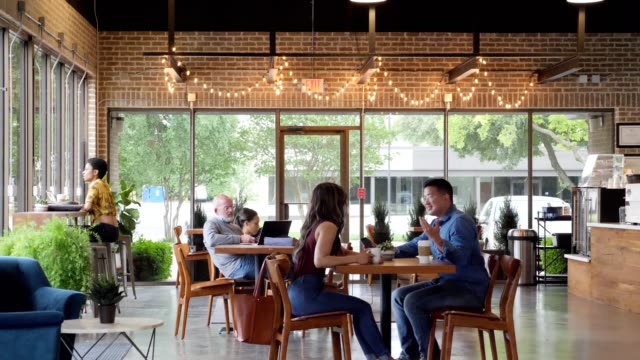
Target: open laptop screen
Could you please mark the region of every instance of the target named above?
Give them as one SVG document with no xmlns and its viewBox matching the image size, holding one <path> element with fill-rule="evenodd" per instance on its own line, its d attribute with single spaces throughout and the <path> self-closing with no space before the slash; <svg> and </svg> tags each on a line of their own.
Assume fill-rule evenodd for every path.
<svg viewBox="0 0 640 360">
<path fill-rule="evenodd" d="M 278 238 L 283 238 L 288 236 L 292 221 L 290 220 L 273 220 L 271 221 L 265 221 L 261 229 L 257 243 L 260 245 L 264 245 L 264 241 L 265 237 Z"/>
</svg>

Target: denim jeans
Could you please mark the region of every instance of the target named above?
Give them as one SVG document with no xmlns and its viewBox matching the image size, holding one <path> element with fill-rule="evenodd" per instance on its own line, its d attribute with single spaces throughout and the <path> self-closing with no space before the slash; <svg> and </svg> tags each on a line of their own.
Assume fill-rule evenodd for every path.
<svg viewBox="0 0 640 360">
<path fill-rule="evenodd" d="M 324 285 L 322 276 L 314 275 L 306 275 L 298 278 L 289 286 L 288 291 L 294 316 L 302 316 L 325 312 L 340 311 L 346 311 L 353 316 L 353 321 L 354 331 L 358 341 L 364 353 L 368 358 L 373 357 L 381 357 L 389 355 L 383 344 L 381 335 L 374 318 L 370 304 L 363 300 L 352 296 L 323 290 Z"/>
<path fill-rule="evenodd" d="M 428 352 L 428 341 L 431 330 L 431 314 L 433 310 L 449 307 L 462 307 L 483 309 L 483 299 L 478 299 L 472 291 L 458 282 L 442 280 L 438 278 L 431 281 L 419 283 L 399 288 L 392 293 L 392 305 L 403 353 L 411 358 L 417 358 L 421 355 L 426 356 Z M 436 340 L 434 354 L 440 351 Z"/>
</svg>

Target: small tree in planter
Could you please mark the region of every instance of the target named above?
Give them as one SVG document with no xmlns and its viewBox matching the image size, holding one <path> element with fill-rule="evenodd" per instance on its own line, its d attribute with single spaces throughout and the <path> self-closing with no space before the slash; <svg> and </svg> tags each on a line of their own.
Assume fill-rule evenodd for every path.
<svg viewBox="0 0 640 360">
<path fill-rule="evenodd" d="M 420 196 L 418 196 L 414 202 L 413 208 L 409 210 L 409 227 L 421 227 L 419 219 L 425 216 L 426 212 L 426 208 L 424 206 L 421 201 Z M 408 231 L 405 235 L 405 240 L 410 241 L 421 234 L 423 232 L 417 231 Z"/>
<path fill-rule="evenodd" d="M 196 281 L 205 281 L 209 280 L 209 269 L 208 262 L 203 260 L 204 261 L 188 261 L 187 266 L 193 280 Z M 202 229 L 207 220 L 207 216 L 202 207 L 202 203 L 198 203 L 195 208 L 194 213 L 194 221 L 192 227 L 194 229 Z M 194 234 L 189 236 L 189 240 L 188 238 L 189 245 L 194 245 L 197 252 L 205 249 L 203 238 L 203 235 L 198 234 Z"/>
<path fill-rule="evenodd" d="M 390 226 L 387 220 L 389 213 L 386 203 L 376 201 L 372 209 L 372 213 L 374 217 L 374 224 L 373 239 L 377 246 L 381 249 L 386 260 L 390 260 L 390 256 L 393 258 L 394 248 L 391 242 L 393 240 L 393 236 L 390 230 Z"/>
<path fill-rule="evenodd" d="M 519 217 L 516 209 L 511 206 L 511 199 L 507 196 L 504 200 L 503 206 L 500 210 L 499 216 L 496 222 L 496 226 L 494 234 L 494 238 L 496 242 L 498 249 L 504 249 L 507 254 L 509 253 L 508 245 L 507 236 L 509 230 L 518 228 L 518 223 Z"/>
<path fill-rule="evenodd" d="M 116 305 L 125 297 L 124 292 L 120 290 L 120 286 L 114 280 L 103 276 L 94 280 L 87 295 L 94 303 L 98 307 L 100 322 L 107 324 L 114 323 L 116 310 Z"/>
<path fill-rule="evenodd" d="M 474 199 L 470 198 L 467 204 L 464 206 L 462 211 L 467 215 L 473 220 L 476 227 L 478 238 L 478 240 L 482 240 L 482 228 L 479 224 L 478 217 L 476 216 L 477 212 L 477 205 Z M 480 242 L 484 243 L 484 240 Z"/>
</svg>

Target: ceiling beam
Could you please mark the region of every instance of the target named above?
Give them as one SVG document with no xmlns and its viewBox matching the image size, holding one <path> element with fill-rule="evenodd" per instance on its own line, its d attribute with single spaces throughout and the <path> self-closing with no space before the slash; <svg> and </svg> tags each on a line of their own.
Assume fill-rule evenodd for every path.
<svg viewBox="0 0 640 360">
<path fill-rule="evenodd" d="M 357 83 L 360 84 L 365 84 L 368 80 L 377 70 L 375 66 L 375 56 L 369 56 L 365 61 L 359 71 L 360 77 Z"/>
<path fill-rule="evenodd" d="M 535 73 L 537 76 L 537 83 L 543 83 L 553 81 L 581 70 L 580 60 L 580 56 L 573 56 L 551 66 L 547 68 L 536 71 Z"/>
<path fill-rule="evenodd" d="M 473 74 L 477 74 L 479 71 L 479 65 L 477 57 L 471 57 L 447 72 L 447 83 L 451 84 L 461 80 Z"/>
<path fill-rule="evenodd" d="M 362 57 L 363 53 L 277 53 L 272 55 L 270 52 L 174 52 L 176 53 L 152 51 L 154 52 L 143 52 L 142 56 L 165 56 L 170 55 L 190 57 L 266 57 L 274 56 L 296 58 L 337 58 Z M 479 54 L 471 53 L 378 53 L 375 55 L 387 58 L 465 58 L 479 56 L 486 58 L 562 58 L 575 55 L 575 51 L 570 53 L 483 53 Z M 607 54 L 583 53 L 585 55 L 607 57 Z"/>
</svg>

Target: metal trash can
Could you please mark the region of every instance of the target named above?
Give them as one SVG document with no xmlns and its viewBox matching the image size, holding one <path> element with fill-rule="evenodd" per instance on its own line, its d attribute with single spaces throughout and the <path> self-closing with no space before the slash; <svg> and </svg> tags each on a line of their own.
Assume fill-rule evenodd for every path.
<svg viewBox="0 0 640 360">
<path fill-rule="evenodd" d="M 521 261 L 521 272 L 519 284 L 522 285 L 534 285 L 536 282 L 536 273 L 535 268 L 536 264 L 535 245 L 538 240 L 538 236 L 535 230 L 529 229 L 510 229 L 507 235 L 508 246 L 510 251 L 513 256 Z"/>
</svg>

